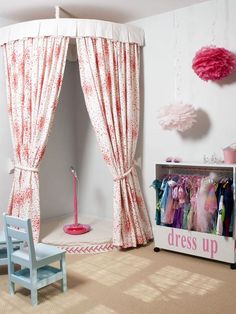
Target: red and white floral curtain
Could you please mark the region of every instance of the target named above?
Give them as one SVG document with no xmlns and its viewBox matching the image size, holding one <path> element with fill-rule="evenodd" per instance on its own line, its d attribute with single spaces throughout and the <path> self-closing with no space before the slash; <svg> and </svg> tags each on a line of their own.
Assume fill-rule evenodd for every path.
<svg viewBox="0 0 236 314">
<path fill-rule="evenodd" d="M 34 240 L 38 242 L 40 227 L 39 181 L 38 168 L 44 154 L 50 129 L 58 102 L 59 94 L 62 82 L 65 64 L 69 38 L 65 37 L 41 37 L 39 38 L 29 38 L 8 43 L 4 45 L 5 64 L 7 81 L 7 92 L 8 108 L 13 145 L 15 168 L 13 183 L 8 210 L 9 214 L 23 218 L 31 218 L 34 236 Z"/>
<path fill-rule="evenodd" d="M 146 244 L 153 236 L 149 217 L 140 188 L 134 162 L 135 153 L 138 135 L 139 123 L 139 71 L 140 49 L 137 44 L 123 43 L 102 38 L 95 38 L 86 37 L 77 39 L 77 48 L 82 87 L 88 112 L 98 140 L 99 146 L 102 152 L 104 160 L 110 169 L 114 179 L 114 195 L 113 244 L 122 248 L 135 247 L 140 244 Z"/>
</svg>

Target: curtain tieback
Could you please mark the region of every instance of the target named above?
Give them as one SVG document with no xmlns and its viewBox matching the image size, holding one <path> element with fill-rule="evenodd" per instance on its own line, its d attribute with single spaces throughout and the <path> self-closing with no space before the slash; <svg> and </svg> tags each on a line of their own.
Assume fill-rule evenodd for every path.
<svg viewBox="0 0 236 314">
<path fill-rule="evenodd" d="M 39 170 L 40 169 L 36 168 L 26 167 L 19 165 L 15 165 L 14 168 L 27 171 L 33 172 L 37 172 L 38 174 Z"/>
<path fill-rule="evenodd" d="M 125 178 L 132 170 L 134 166 L 134 164 L 127 170 L 129 171 L 126 171 L 123 175 L 119 176 L 118 176 L 115 178 L 112 180 L 116 182 L 117 181 L 119 181 Z"/>
</svg>

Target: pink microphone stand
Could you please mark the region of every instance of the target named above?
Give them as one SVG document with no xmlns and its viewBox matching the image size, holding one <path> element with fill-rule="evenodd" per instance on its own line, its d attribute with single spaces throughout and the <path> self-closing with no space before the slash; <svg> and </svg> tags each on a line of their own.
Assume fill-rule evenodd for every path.
<svg viewBox="0 0 236 314">
<path fill-rule="evenodd" d="M 72 166 L 71 169 L 73 176 L 74 197 L 74 224 L 72 224 L 64 225 L 63 229 L 65 233 L 67 233 L 71 235 L 78 235 L 86 233 L 90 231 L 91 229 L 90 225 L 84 224 L 79 224 L 78 221 L 78 214 L 77 195 L 77 184 L 78 178 L 75 170 Z"/>
</svg>

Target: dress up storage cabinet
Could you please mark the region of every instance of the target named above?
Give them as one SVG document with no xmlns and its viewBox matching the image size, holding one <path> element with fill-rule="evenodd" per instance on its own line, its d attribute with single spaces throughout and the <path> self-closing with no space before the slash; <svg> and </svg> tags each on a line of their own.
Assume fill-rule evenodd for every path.
<svg viewBox="0 0 236 314">
<path fill-rule="evenodd" d="M 196 231 L 191 231 L 184 229 L 180 229 L 167 226 L 157 225 L 154 226 L 154 236 L 155 246 L 154 251 L 157 252 L 161 249 L 164 249 L 202 257 L 205 258 L 226 262 L 231 264 L 232 269 L 236 269 L 235 238 L 236 240 L 236 210 L 235 206 L 236 192 L 236 164 L 229 165 L 223 164 L 198 164 L 176 163 L 166 163 L 159 163 L 155 164 L 155 171 L 156 179 L 160 179 L 166 176 L 174 174 L 191 175 L 200 175 L 207 176 L 213 172 L 221 176 L 232 178 L 233 182 L 233 196 L 234 200 L 233 219 L 233 233 L 232 237 L 229 237 Z"/>
</svg>

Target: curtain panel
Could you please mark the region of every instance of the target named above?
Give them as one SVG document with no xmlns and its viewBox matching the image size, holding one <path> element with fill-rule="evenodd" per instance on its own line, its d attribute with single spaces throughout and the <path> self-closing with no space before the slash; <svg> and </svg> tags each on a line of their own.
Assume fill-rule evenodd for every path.
<svg viewBox="0 0 236 314">
<path fill-rule="evenodd" d="M 114 180 L 113 211 L 114 209 L 113 228 L 113 245 L 124 248 L 135 247 L 138 245 L 145 244 L 153 237 L 151 225 L 149 217 L 140 188 L 137 173 L 135 168 L 134 159 L 137 142 L 139 125 L 139 73 L 140 47 L 136 44 L 127 43 L 101 38 L 83 37 L 85 38 L 77 38 L 77 48 L 81 82 L 87 108 L 103 157 L 111 172 Z"/>
<path fill-rule="evenodd" d="M 7 89 L 7 95 L 8 109 L 13 147 L 15 167 L 12 190 L 11 192 L 8 213 L 15 216 L 23 218 L 31 218 L 33 231 L 34 240 L 37 242 L 39 238 L 40 224 L 39 181 L 39 165 L 44 155 L 48 137 L 54 116 L 56 110 L 63 77 L 67 51 L 69 41 L 69 37 L 36 37 L 11 42 L 4 45 L 4 49 Z"/>
</svg>

